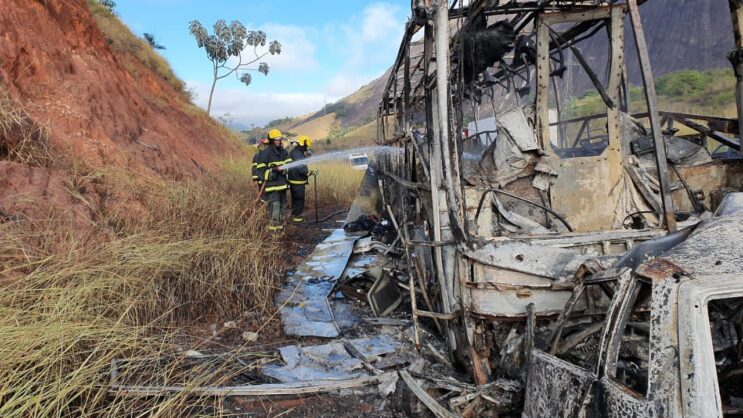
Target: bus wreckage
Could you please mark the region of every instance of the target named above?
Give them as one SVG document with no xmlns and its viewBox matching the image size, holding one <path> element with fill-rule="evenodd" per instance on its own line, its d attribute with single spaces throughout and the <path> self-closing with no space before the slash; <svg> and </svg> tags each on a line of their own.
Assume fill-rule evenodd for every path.
<svg viewBox="0 0 743 418">
<path fill-rule="evenodd" d="M 379 214 L 390 217 L 400 232 L 395 242 L 408 266 L 414 323 L 439 328 L 453 358 L 468 371 L 475 385 L 485 385 L 503 378 L 522 380 L 525 390 L 523 416 L 718 416 L 743 413 L 743 275 L 743 204 L 739 130 L 743 116 L 743 42 L 739 28 L 743 21 L 743 6 L 739 0 L 728 1 L 736 47 L 729 55 L 737 80 L 737 119 L 665 111 L 659 107 L 640 11 L 647 1 L 505 1 L 437 2 L 416 0 L 378 112 L 378 143 L 403 149 L 399 154 L 378 156 L 370 189 L 377 185 Z M 580 90 L 600 96 L 601 111 L 582 115 L 566 97 Z M 641 73 L 641 105 L 632 102 L 628 67 Z M 587 44 L 595 51 L 586 57 Z"/>
</svg>

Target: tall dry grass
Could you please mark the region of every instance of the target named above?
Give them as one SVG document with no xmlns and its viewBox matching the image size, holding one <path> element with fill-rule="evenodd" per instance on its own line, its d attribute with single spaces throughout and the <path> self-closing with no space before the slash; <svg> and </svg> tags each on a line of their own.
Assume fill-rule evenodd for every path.
<svg viewBox="0 0 743 418">
<path fill-rule="evenodd" d="M 317 183 L 317 188 L 318 206 L 326 211 L 330 209 L 346 209 L 351 205 L 360 185 L 364 174 L 363 170 L 353 169 L 347 161 L 338 161 L 315 164 L 310 164 L 310 170 L 318 170 Z M 310 183 L 306 189 L 306 211 L 314 210 L 314 179 L 310 177 Z"/>
<path fill-rule="evenodd" d="M 50 166 L 53 161 L 50 150 L 49 139 L 49 129 L 35 121 L 20 105 L 10 98 L 4 88 L 0 87 L 0 158 L 28 165 L 42 167 Z"/>
<path fill-rule="evenodd" d="M 278 253 L 280 247 L 265 231 L 263 210 L 252 210 L 255 194 L 245 161 L 226 161 L 217 172 L 187 182 L 168 182 L 114 170 L 86 173 L 82 169 L 73 184 L 98 189 L 96 226 L 84 234 L 72 233 L 54 219 L 0 224 L 0 336 L 0 417 L 93 416 L 179 416 L 202 413 L 219 414 L 220 400 L 191 397 L 186 393 L 141 401 L 109 394 L 110 365 L 113 359 L 130 358 L 178 359 L 184 348 L 176 337 L 180 326 L 201 321 L 228 321 L 250 311 L 266 318 L 272 311 L 272 296 L 279 281 L 280 263 L 266 255 Z M 156 372 L 123 376 L 130 384 L 165 383 L 182 380 L 190 385 L 219 384 L 230 377 L 220 365 L 182 371 L 175 360 Z"/>
</svg>

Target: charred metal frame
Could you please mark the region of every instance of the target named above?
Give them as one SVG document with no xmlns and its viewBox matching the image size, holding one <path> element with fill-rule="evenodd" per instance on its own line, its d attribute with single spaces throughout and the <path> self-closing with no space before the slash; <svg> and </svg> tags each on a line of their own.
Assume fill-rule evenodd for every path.
<svg viewBox="0 0 743 418">
<path fill-rule="evenodd" d="M 562 295 L 553 302 L 561 307 L 568 301 L 572 287 L 559 281 L 563 272 L 551 272 L 554 283 L 531 279 L 518 283 L 531 273 L 513 266 L 494 270 L 475 255 L 481 249 L 503 251 L 516 257 L 525 255 L 515 247 L 483 239 L 477 235 L 479 210 L 477 206 L 491 190 L 480 188 L 473 204 L 462 181 L 461 161 L 465 137 L 462 124 L 463 88 L 457 82 L 459 74 L 451 69 L 451 58 L 462 51 L 456 37 L 471 24 L 471 17 L 478 15 L 509 17 L 517 29 L 534 26 L 538 54 L 534 68 L 536 87 L 536 134 L 543 153 L 551 155 L 550 127 L 564 128 L 568 123 L 581 123 L 575 142 L 590 128 L 591 120 L 606 117 L 609 145 L 600 156 L 561 161 L 560 173 L 567 173 L 592 160 L 603 170 L 612 170 L 614 180 L 629 175 L 622 172 L 619 125 L 619 111 L 626 111 L 626 83 L 624 59 L 624 15 L 629 14 L 638 52 L 648 112 L 632 116 L 649 119 L 654 144 L 661 201 L 657 210 L 666 231 L 674 231 L 676 227 L 662 128 L 677 121 L 729 147 L 740 149 L 740 143 L 720 132 L 736 134 L 743 123 L 743 24 L 743 7 L 740 0 L 729 0 L 736 33 L 736 51 L 729 56 L 737 72 L 738 125 L 734 127 L 730 120 L 659 111 L 654 83 L 637 6 L 645 1 L 629 0 L 621 4 L 610 1 L 557 0 L 513 2 L 474 0 L 467 6 L 456 0 L 449 6 L 445 1 L 413 0 L 412 17 L 408 23 L 378 111 L 377 143 L 404 148 L 404 158 L 385 156 L 379 160 L 382 193 L 393 217 L 406 220 L 400 226 L 406 247 L 431 249 L 433 274 L 420 265 L 408 266 L 409 274 L 419 276 L 420 287 L 426 287 L 426 277 L 434 278 L 433 316 L 440 320 L 451 351 L 467 361 L 477 383 L 488 382 L 492 372 L 488 357 L 485 325 L 493 321 L 527 319 L 530 302 L 539 302 L 539 292 Z M 591 78 L 607 105 L 607 113 L 551 122 L 549 116 L 550 84 L 563 51 L 603 29 L 608 29 L 611 61 L 607 87 Z M 580 233 L 545 237 L 510 237 L 562 248 L 598 248 L 601 254 L 628 251 L 637 242 L 657 236 L 663 231 L 606 231 L 605 226 L 583 225 Z M 494 316 L 475 307 L 483 289 L 512 291 L 514 300 L 523 301 L 522 312 L 511 316 Z M 492 75 L 500 85 L 515 86 L 514 80 L 530 78 L 529 62 L 520 67 L 506 68 Z M 545 309 L 537 303 L 532 305 L 534 318 L 555 317 L 559 311 Z M 514 276 L 505 281 L 474 280 L 478 274 L 495 277 L 495 270 Z M 571 207 L 560 208 L 557 189 L 548 199 L 550 211 L 575 210 Z M 562 22 L 575 22 L 569 29 L 557 37 L 550 26 Z M 408 228 L 416 226 L 423 236 L 410 239 Z M 413 42 L 415 34 L 423 30 L 422 40 Z M 589 74 L 594 73 L 585 61 L 579 59 Z M 476 209 L 475 224 L 470 220 Z"/>
</svg>

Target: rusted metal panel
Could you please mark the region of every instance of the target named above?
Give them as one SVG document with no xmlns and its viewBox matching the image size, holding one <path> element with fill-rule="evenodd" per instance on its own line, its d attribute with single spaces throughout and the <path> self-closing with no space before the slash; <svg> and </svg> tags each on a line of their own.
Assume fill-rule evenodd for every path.
<svg viewBox="0 0 743 418">
<path fill-rule="evenodd" d="M 612 17 L 611 48 L 612 64 L 610 68 L 608 96 L 614 103 L 618 103 L 619 89 L 622 67 L 623 37 L 623 22 L 621 8 L 598 8 L 589 12 L 561 13 L 557 15 L 546 14 L 540 17 L 537 36 L 538 44 L 537 78 L 538 82 L 537 110 L 538 134 L 543 148 L 548 155 L 555 159 L 557 176 L 552 186 L 550 197 L 553 209 L 564 214 L 577 232 L 585 232 L 612 229 L 616 222 L 618 205 L 624 191 L 625 175 L 622 165 L 622 158 L 618 111 L 614 109 L 607 110 L 607 125 L 609 133 L 609 144 L 602 154 L 594 157 L 560 158 L 553 149 L 549 136 L 549 93 L 548 84 L 550 71 L 549 54 L 549 24 L 567 21 L 575 22 Z"/>
<path fill-rule="evenodd" d="M 491 205 L 485 205 L 482 209 L 477 219 L 475 219 L 477 210 L 478 202 L 483 192 L 473 187 L 465 187 L 464 189 L 466 204 L 466 210 L 465 214 L 467 221 L 466 223 L 469 234 L 481 237 L 493 237 L 494 212 Z"/>
<path fill-rule="evenodd" d="M 676 166 L 677 170 L 692 191 L 699 190 L 703 192 L 704 198 L 702 202 L 709 209 L 714 210 L 712 199 L 713 192 L 717 190 L 721 190 L 727 187 L 738 188 L 741 186 L 736 183 L 730 184 L 728 183 L 742 177 L 738 175 L 740 170 L 736 164 L 731 164 L 721 161 L 713 161 L 705 164 L 690 166 Z M 679 206 L 679 210 L 690 210 L 691 206 L 686 190 L 682 188 L 674 191 L 674 204 Z"/>
<path fill-rule="evenodd" d="M 637 268 L 636 273 L 638 276 L 646 278 L 652 281 L 662 281 L 674 276 L 675 275 L 681 275 L 686 274 L 686 271 L 665 258 L 658 258 L 641 265 Z"/>
<path fill-rule="evenodd" d="M 614 144 L 610 144 L 601 156 L 564 159 L 558 161 L 556 169 L 558 175 L 552 186 L 550 195 L 553 209 L 565 215 L 568 220 L 577 232 L 587 232 L 612 229 L 616 218 L 620 217 L 615 212 L 624 189 L 623 184 L 622 155 L 619 147 Z"/>
</svg>

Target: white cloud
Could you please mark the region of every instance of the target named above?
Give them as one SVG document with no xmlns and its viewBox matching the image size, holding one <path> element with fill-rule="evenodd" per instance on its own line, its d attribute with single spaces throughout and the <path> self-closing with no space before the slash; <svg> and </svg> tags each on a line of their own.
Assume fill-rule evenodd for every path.
<svg viewBox="0 0 743 418">
<path fill-rule="evenodd" d="M 386 3 L 375 3 L 366 7 L 360 15 L 350 19 L 349 23 L 338 28 L 326 29 L 329 34 L 328 40 L 331 45 L 340 46 L 340 54 L 346 57 L 336 73 L 330 80 L 325 89 L 328 95 L 342 97 L 348 95 L 380 74 L 375 74 L 375 69 L 386 68 L 392 64 L 404 31 L 405 21 L 407 17 L 405 13 L 398 5 Z M 339 29 L 343 35 L 343 39 L 337 39 L 332 31 Z"/>
<path fill-rule="evenodd" d="M 401 30 L 398 23 L 397 15 L 400 9 L 397 5 L 393 5 L 384 3 L 378 3 L 368 6 L 363 12 L 362 35 L 364 42 L 373 42 L 383 40 L 392 33 L 397 33 Z"/>
<path fill-rule="evenodd" d="M 266 56 L 265 60 L 268 62 L 272 70 L 294 70 L 301 69 L 307 71 L 319 68 L 316 56 L 317 47 L 310 39 L 310 35 L 315 33 L 315 29 L 311 28 L 271 23 L 263 25 L 261 28 L 267 35 L 269 40 L 278 40 L 282 45 L 282 50 L 281 54 L 272 56 Z"/>
<path fill-rule="evenodd" d="M 351 19 L 348 24 L 342 25 L 340 29 L 345 37 L 341 40 L 332 40 L 340 44 L 346 58 L 343 67 L 348 67 L 352 70 L 363 70 L 371 65 L 377 65 L 382 64 L 391 65 L 390 55 L 393 59 L 401 40 L 404 29 L 405 18 L 399 6 L 386 3 L 375 3 L 366 7 L 361 15 Z"/>
<path fill-rule="evenodd" d="M 324 90 L 329 97 L 329 103 L 344 97 L 356 91 L 363 85 L 369 82 L 373 76 L 371 76 L 364 74 L 353 73 L 349 71 L 340 71 L 331 78 Z"/>
<path fill-rule="evenodd" d="M 260 126 L 271 120 L 291 116 L 297 116 L 319 110 L 329 99 L 322 93 L 273 93 L 257 92 L 252 89 L 244 87 L 222 87 L 218 84 L 214 97 L 211 112 L 211 116 L 215 118 L 228 113 L 234 117 L 236 122 L 247 125 L 253 123 Z M 208 103 L 209 91 L 210 86 L 204 83 L 196 82 L 189 82 L 188 86 L 194 90 L 197 95 L 195 102 L 199 106 L 206 109 Z"/>
<path fill-rule="evenodd" d="M 279 41 L 282 46 L 281 53 L 277 55 L 268 54 L 250 66 L 251 69 L 257 69 L 259 62 L 267 62 L 271 71 L 278 70 L 280 71 L 302 69 L 306 71 L 316 70 L 319 66 L 316 56 L 317 48 L 308 35 L 317 32 L 314 28 L 303 27 L 273 23 L 267 23 L 256 29 L 264 31 L 268 37 L 266 46 L 258 48 L 257 53 L 261 54 L 268 51 L 268 42 L 275 40 Z M 256 58 L 254 48 L 249 46 L 244 49 L 242 55 L 243 62 L 249 62 Z M 238 59 L 230 56 L 227 66 L 232 68 L 238 63 Z"/>
</svg>

